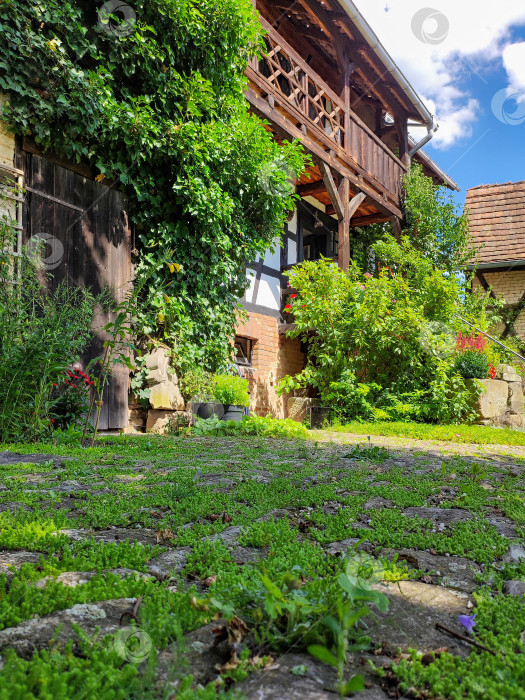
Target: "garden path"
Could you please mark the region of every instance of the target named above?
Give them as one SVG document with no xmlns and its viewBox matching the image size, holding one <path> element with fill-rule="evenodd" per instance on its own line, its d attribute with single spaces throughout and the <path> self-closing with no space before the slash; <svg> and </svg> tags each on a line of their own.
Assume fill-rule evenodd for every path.
<svg viewBox="0 0 525 700">
<path fill-rule="evenodd" d="M 54 448 L 58 454 L 0 452 L 0 654 L 0 688 L 21 688 L 39 698 L 47 686 L 60 698 L 60 677 L 68 679 L 68 698 L 94 697 L 118 688 L 125 697 L 142 697 L 146 690 L 160 698 L 213 698 L 216 691 L 207 683 L 252 700 L 335 699 L 336 670 L 310 657 L 304 647 L 317 623 L 313 612 L 295 632 L 268 625 L 262 573 L 290 597 L 296 592 L 312 603 L 349 563 L 351 572 L 372 562 L 369 586 L 388 595 L 389 611 L 364 617 L 371 647 L 350 656 L 347 672 L 364 674 L 363 698 L 412 697 L 457 697 L 479 697 L 480 663 L 492 698 L 525 698 L 525 536 L 525 448 L 468 445 L 373 437 L 369 446 L 362 436 L 320 432 L 312 442 L 249 438 L 108 438 L 96 449 Z M 458 618 L 475 614 L 476 627 L 470 635 Z M 45 655 L 53 648 L 53 662 Z"/>
</svg>

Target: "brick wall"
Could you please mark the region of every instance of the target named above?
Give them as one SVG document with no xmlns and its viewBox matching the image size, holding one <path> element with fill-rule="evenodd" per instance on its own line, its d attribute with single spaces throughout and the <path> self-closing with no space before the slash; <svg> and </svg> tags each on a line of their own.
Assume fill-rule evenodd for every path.
<svg viewBox="0 0 525 700">
<path fill-rule="evenodd" d="M 493 291 L 497 298 L 504 301 L 508 304 L 514 304 L 520 300 L 525 291 L 525 270 L 507 271 L 495 272 L 483 271 L 483 274 L 488 284 L 492 287 Z M 516 333 L 520 336 L 525 339 L 525 310 L 523 310 L 517 320 L 515 324 Z M 474 281 L 474 288 L 482 287 L 477 277 Z"/>
<path fill-rule="evenodd" d="M 240 323 L 237 329 L 237 335 L 251 338 L 253 342 L 252 363 L 253 369 L 243 369 L 244 374 L 250 381 L 251 410 L 258 415 L 265 415 L 270 414 L 278 418 L 287 418 L 287 395 L 279 397 L 276 392 L 276 388 L 279 382 L 285 375 L 299 373 L 304 367 L 306 359 L 300 348 L 300 341 L 296 339 L 288 339 L 283 335 L 279 333 L 279 322 L 277 318 L 255 313 L 250 313 L 247 323 Z"/>
<path fill-rule="evenodd" d="M 12 167 L 14 162 L 15 140 L 14 135 L 8 132 L 5 123 L 0 120 L 0 164 L 6 165 Z M 0 93 L 0 107 L 6 103 L 6 97 Z"/>
</svg>

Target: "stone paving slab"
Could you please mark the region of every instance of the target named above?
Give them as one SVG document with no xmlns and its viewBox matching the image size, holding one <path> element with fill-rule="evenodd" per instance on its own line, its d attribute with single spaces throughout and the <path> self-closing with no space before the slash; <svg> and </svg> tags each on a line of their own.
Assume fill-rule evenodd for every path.
<svg viewBox="0 0 525 700">
<path fill-rule="evenodd" d="M 0 631 L 0 650 L 11 646 L 22 658 L 30 658 L 35 651 L 47 648 L 52 640 L 60 647 L 65 645 L 70 639 L 77 640 L 78 636 L 74 629 L 75 624 L 81 626 L 83 631 L 93 636 L 99 627 L 101 636 L 115 633 L 119 628 L 122 615 L 131 612 L 136 601 L 136 598 L 125 598 L 86 604 L 78 604 L 70 608 L 42 617 L 38 617 L 22 622 L 18 626 L 4 629 Z"/>
</svg>

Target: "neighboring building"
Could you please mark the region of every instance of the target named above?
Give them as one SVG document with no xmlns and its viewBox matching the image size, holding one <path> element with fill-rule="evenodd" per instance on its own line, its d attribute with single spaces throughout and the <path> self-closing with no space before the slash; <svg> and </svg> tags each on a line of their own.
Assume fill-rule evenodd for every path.
<svg viewBox="0 0 525 700">
<path fill-rule="evenodd" d="M 465 205 L 469 215 L 470 231 L 479 250 L 475 263 L 476 275 L 473 286 L 492 290 L 492 295 L 506 303 L 506 322 L 501 329 L 503 338 L 515 334 L 525 341 L 525 181 L 514 183 L 484 185 L 470 189 L 467 194 Z"/>
<path fill-rule="evenodd" d="M 246 95 L 253 111 L 267 120 L 277 139 L 299 139 L 315 163 L 301 177 L 295 189 L 302 199 L 283 233 L 283 245 L 250 267 L 251 286 L 242 301 L 250 320 L 238 326 L 236 342 L 239 363 L 251 381 L 252 409 L 261 414 L 270 412 L 279 417 L 287 416 L 287 401 L 276 394 L 276 385 L 283 376 L 296 373 L 304 367 L 305 356 L 299 340 L 286 338 L 287 325 L 281 314 L 283 299 L 288 294 L 286 269 L 308 258 L 331 257 L 347 270 L 352 252 L 352 229 L 391 220 L 395 232 L 399 232 L 401 217 L 401 183 L 412 157 L 421 163 L 425 173 L 437 182 L 458 190 L 458 186 L 419 148 L 431 139 L 438 124 L 394 63 L 351 0 L 299 0 L 293 4 L 277 0 L 253 0 L 266 30 L 266 53 L 261 60 L 253 60 L 247 71 L 249 83 Z M 408 135 L 408 124 L 423 126 L 422 139 L 416 144 Z"/>
</svg>

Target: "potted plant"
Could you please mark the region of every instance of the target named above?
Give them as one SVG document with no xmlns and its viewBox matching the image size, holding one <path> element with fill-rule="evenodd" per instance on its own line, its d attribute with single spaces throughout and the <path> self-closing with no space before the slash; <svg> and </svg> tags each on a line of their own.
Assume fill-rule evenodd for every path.
<svg viewBox="0 0 525 700">
<path fill-rule="evenodd" d="M 216 401 L 224 404 L 224 414 L 221 420 L 233 420 L 237 422 L 241 421 L 245 411 L 245 408 L 249 406 L 250 400 L 248 392 L 248 381 L 240 377 L 222 374 L 218 374 L 214 376 L 212 384 L 212 392 Z"/>
<path fill-rule="evenodd" d="M 179 382 L 181 392 L 191 411 L 197 418 L 208 419 L 215 415 L 221 418 L 223 414 L 223 409 L 222 404 L 215 400 L 213 394 L 213 375 L 202 369 L 195 369 L 187 371 L 181 375 Z"/>
</svg>

